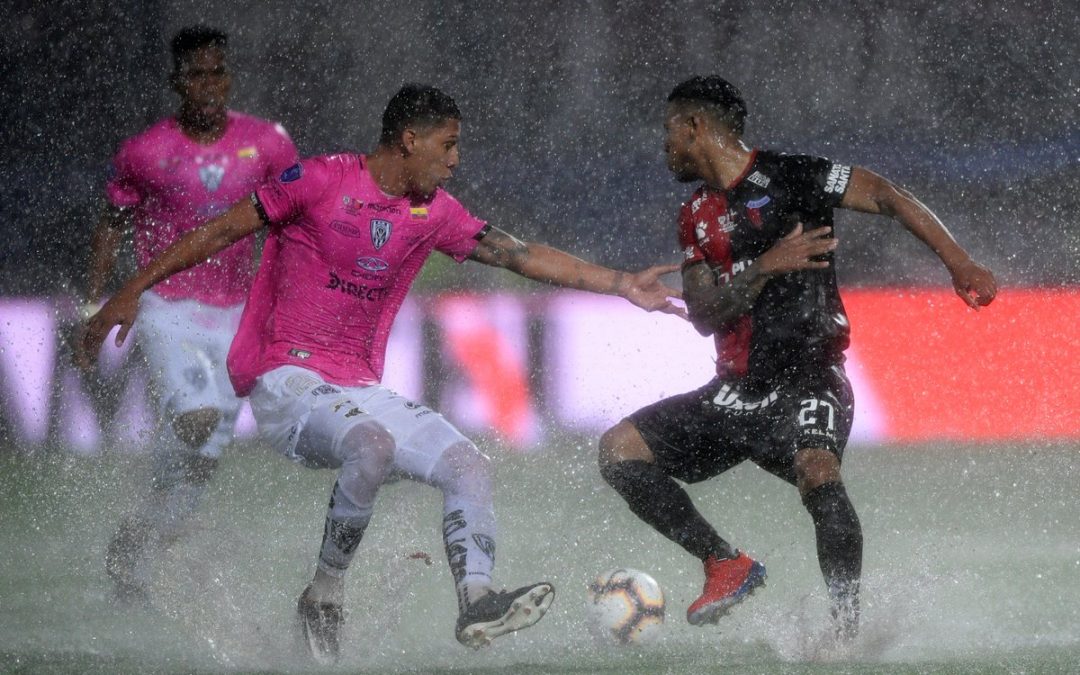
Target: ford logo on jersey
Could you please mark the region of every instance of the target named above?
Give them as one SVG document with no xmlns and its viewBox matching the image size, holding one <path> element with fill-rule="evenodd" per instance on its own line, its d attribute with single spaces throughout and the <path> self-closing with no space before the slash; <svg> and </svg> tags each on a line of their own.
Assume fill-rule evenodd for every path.
<svg viewBox="0 0 1080 675">
<path fill-rule="evenodd" d="M 386 270 L 389 266 L 388 262 L 375 257 L 361 257 L 356 260 L 356 266 L 371 272 L 377 272 Z"/>
<path fill-rule="evenodd" d="M 370 222 L 370 227 L 372 242 L 376 249 L 381 249 L 383 245 L 387 242 L 391 235 L 392 225 L 390 221 L 379 219 L 372 219 Z"/>
</svg>

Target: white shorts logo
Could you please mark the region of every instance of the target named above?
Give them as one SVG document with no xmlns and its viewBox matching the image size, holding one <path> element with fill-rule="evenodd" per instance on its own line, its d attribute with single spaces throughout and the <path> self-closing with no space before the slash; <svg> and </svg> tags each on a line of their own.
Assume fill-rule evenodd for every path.
<svg viewBox="0 0 1080 675">
<path fill-rule="evenodd" d="M 713 399 L 713 403 L 717 406 L 736 411 L 749 411 L 764 408 L 770 405 L 776 401 L 778 397 L 778 391 L 774 390 L 766 396 L 759 400 L 747 402 L 742 400 L 737 392 L 733 391 L 730 385 L 724 384 Z"/>
</svg>

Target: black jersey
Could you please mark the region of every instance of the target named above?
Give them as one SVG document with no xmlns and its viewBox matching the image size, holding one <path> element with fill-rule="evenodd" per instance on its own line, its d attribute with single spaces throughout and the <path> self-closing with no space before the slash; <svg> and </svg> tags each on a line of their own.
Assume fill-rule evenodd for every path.
<svg viewBox="0 0 1080 675">
<path fill-rule="evenodd" d="M 704 262 L 712 268 L 720 284 L 726 283 L 801 222 L 804 230 L 833 225 L 833 209 L 840 204 L 850 179 L 851 168 L 822 158 L 754 150 L 745 173 L 724 191 L 702 185 L 680 211 L 679 234 L 685 257 L 684 266 Z M 769 385 L 777 375 L 796 374 L 801 368 L 840 364 L 849 341 L 848 323 L 838 290 L 834 267 L 790 273 L 769 280 L 749 313 L 716 334 L 717 372 L 722 377 L 743 379 L 748 384 Z M 832 263 L 832 253 L 825 257 Z"/>
</svg>

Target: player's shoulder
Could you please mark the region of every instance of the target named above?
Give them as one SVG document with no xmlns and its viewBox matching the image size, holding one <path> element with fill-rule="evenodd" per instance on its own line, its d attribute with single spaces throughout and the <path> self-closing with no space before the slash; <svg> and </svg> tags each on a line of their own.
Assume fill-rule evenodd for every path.
<svg viewBox="0 0 1080 675">
<path fill-rule="evenodd" d="M 156 157 L 160 149 L 174 142 L 175 136 L 179 131 L 175 118 L 170 116 L 161 119 L 138 132 L 125 138 L 118 144 L 115 157 L 131 161 L 136 160 L 140 157 Z"/>
<path fill-rule="evenodd" d="M 696 211 L 701 205 L 706 198 L 708 189 L 706 183 L 700 183 L 694 190 L 688 199 L 685 200 L 680 206 L 680 214 L 687 214 Z"/>
<path fill-rule="evenodd" d="M 291 142 L 291 139 L 284 127 L 280 123 L 235 110 L 229 110 L 227 114 L 229 118 L 230 124 L 234 124 L 247 131 L 270 137 L 281 137 Z"/>
</svg>

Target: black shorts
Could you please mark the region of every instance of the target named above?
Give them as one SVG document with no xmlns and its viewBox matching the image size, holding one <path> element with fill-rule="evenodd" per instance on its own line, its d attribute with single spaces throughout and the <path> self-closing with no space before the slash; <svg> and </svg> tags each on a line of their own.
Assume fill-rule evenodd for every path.
<svg viewBox="0 0 1080 675">
<path fill-rule="evenodd" d="M 665 399 L 639 410 L 628 417 L 642 436 L 655 457 L 658 466 L 670 475 L 688 483 L 698 482 L 717 475 L 748 459 L 770 472 L 794 484 L 796 480 L 793 463 L 795 452 L 800 449 L 821 448 L 831 451 L 841 459 L 850 433 L 853 419 L 853 397 L 851 387 L 842 366 L 825 366 L 781 383 L 775 389 L 751 397 L 740 394 L 736 383 L 715 379 L 700 389 Z"/>
</svg>

